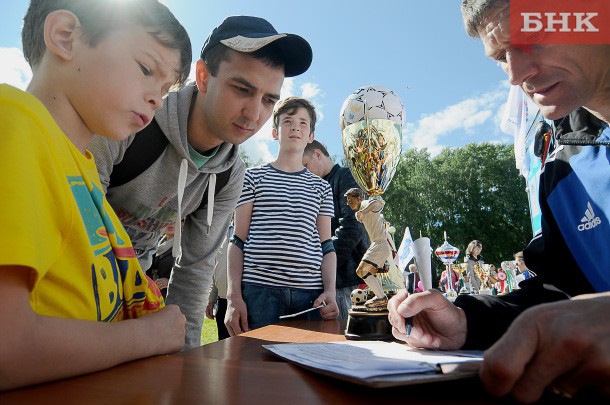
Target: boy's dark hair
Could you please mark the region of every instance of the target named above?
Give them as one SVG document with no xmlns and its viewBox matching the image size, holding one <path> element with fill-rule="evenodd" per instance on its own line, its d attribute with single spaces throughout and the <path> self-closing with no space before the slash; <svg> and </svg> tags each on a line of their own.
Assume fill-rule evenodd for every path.
<svg viewBox="0 0 610 405">
<path fill-rule="evenodd" d="M 327 157 L 330 157 L 329 153 L 325 146 L 320 142 L 316 140 L 311 141 L 313 142 L 307 144 L 304 150 L 304 155 L 310 156 L 316 149 L 320 150 L 323 155 Z"/>
<path fill-rule="evenodd" d="M 216 77 L 221 63 L 223 62 L 230 62 L 232 59 L 231 53 L 238 52 L 222 44 L 216 44 L 207 51 L 205 56 L 200 56 L 205 62 L 211 76 Z M 272 43 L 256 51 L 246 53 L 242 52 L 241 54 L 250 56 L 263 62 L 268 66 L 277 69 L 284 68 L 284 56 L 280 48 Z"/>
<path fill-rule="evenodd" d="M 309 101 L 303 98 L 297 97 L 289 97 L 278 102 L 273 113 L 273 128 L 277 130 L 279 127 L 279 123 L 280 115 L 287 114 L 291 116 L 297 113 L 298 108 L 302 108 L 306 109 L 310 117 L 310 133 L 314 132 L 316 121 L 316 114 L 314 105 Z"/>
<path fill-rule="evenodd" d="M 76 15 L 80 22 L 83 36 L 90 46 L 95 47 L 110 31 L 132 25 L 136 25 L 151 29 L 148 32 L 161 44 L 171 49 L 179 49 L 181 61 L 178 84 L 184 83 L 188 76 L 192 59 L 192 49 L 189 37 L 186 31 L 167 7 L 155 0 L 31 0 L 28 10 L 24 18 L 24 23 L 22 31 L 22 41 L 24 56 L 32 68 L 41 61 L 46 49 L 44 38 L 44 23 L 47 15 L 54 11 L 63 9 L 71 12 Z"/>
</svg>

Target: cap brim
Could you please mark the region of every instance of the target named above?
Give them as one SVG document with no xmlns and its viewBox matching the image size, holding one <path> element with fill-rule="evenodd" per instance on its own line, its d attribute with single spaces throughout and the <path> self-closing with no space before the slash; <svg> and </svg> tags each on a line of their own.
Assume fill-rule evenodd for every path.
<svg viewBox="0 0 610 405">
<path fill-rule="evenodd" d="M 249 33 L 248 37 L 240 36 L 222 40 L 219 42 L 230 48 L 240 52 L 253 52 L 266 46 L 273 42 L 279 48 L 283 55 L 285 72 L 285 77 L 291 77 L 299 75 L 307 71 L 312 62 L 313 54 L 311 47 L 305 39 L 295 34 L 278 34 L 270 36 L 267 34 L 255 34 Z"/>
<path fill-rule="evenodd" d="M 313 57 L 312 49 L 309 43 L 303 38 L 294 34 L 286 34 L 286 36 L 275 41 L 274 41 L 282 51 L 284 55 L 285 67 L 285 77 L 291 77 L 299 75 L 307 71 L 311 65 Z"/>
</svg>

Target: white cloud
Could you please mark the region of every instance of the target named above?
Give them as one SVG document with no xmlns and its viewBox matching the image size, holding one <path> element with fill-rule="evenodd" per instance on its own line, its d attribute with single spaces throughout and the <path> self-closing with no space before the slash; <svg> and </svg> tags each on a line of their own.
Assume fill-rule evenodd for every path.
<svg viewBox="0 0 610 405">
<path fill-rule="evenodd" d="M 414 147 L 418 149 L 427 148 L 431 155 L 435 156 L 446 146 L 443 142 L 443 138 L 458 131 L 463 133 L 472 134 L 485 125 L 490 124 L 495 125 L 497 113 L 508 94 L 506 87 L 502 84 L 497 89 L 446 107 L 442 110 L 431 114 L 424 115 L 415 123 L 407 123 L 403 131 L 403 142 L 406 147 Z"/>
<path fill-rule="evenodd" d="M 312 83 L 308 82 L 300 86 L 301 90 L 301 97 L 308 99 L 312 99 L 319 95 L 321 91 L 316 83 Z"/>
<path fill-rule="evenodd" d="M 21 50 L 17 48 L 0 48 L 0 59 L 3 63 L 0 63 L 0 82 L 7 83 L 20 89 L 24 90 L 31 79 L 32 75 L 31 69 L 25 59 Z"/>
<path fill-rule="evenodd" d="M 481 125 L 487 121 L 494 113 L 490 110 L 484 110 L 465 118 L 463 122 L 464 129 L 469 129 Z"/>
</svg>

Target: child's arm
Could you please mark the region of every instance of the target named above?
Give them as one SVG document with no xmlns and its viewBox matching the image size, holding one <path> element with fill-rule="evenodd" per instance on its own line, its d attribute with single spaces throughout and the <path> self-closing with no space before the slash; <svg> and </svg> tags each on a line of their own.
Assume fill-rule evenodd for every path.
<svg viewBox="0 0 610 405">
<path fill-rule="evenodd" d="M 227 308 L 225 318 L 225 324 L 231 336 L 234 336 L 249 330 L 247 315 L 247 308 L 242 296 L 241 286 L 243 271 L 243 250 L 234 243 L 229 243 L 228 250 L 228 271 Z M 234 236 L 245 242 L 248 235 L 252 216 L 253 201 L 241 205 L 236 208 L 234 216 Z"/>
<path fill-rule="evenodd" d="M 313 302 L 314 307 L 321 305 L 323 301 L 327 305 L 319 310 L 323 319 L 328 320 L 335 319 L 339 316 L 339 311 L 336 302 L 336 255 L 334 251 L 324 255 L 322 260 L 321 269 L 324 292 Z M 331 217 L 328 216 L 318 215 L 317 220 L 317 227 L 321 242 L 331 238 Z"/>
<path fill-rule="evenodd" d="M 27 267 L 15 266 L 0 266 L 0 296 L 4 299 L 0 309 L 0 324 L 2 328 L 0 335 L 0 390 L 13 388 L 102 370 L 128 361 L 159 354 L 167 354 L 180 350 L 184 344 L 185 320 L 178 307 L 171 305 L 154 314 L 135 319 L 116 322 L 97 322 L 38 315 L 32 309 L 29 302 L 29 291 L 32 284 L 33 271 Z"/>
</svg>

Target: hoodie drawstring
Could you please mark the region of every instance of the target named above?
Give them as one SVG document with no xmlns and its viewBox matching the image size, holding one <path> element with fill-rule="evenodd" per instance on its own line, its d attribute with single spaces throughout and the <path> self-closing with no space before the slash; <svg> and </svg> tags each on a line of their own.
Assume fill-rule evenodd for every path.
<svg viewBox="0 0 610 405">
<path fill-rule="evenodd" d="M 209 232 L 213 217 L 214 203 L 215 199 L 216 183 L 217 177 L 216 173 L 211 173 L 208 182 L 207 188 L 208 192 L 207 191 L 208 196 L 207 213 L 207 235 Z"/>
<path fill-rule="evenodd" d="M 180 167 L 179 178 L 178 177 L 177 212 L 175 222 L 174 240 L 172 250 L 172 256 L 174 256 L 176 265 L 180 260 L 182 252 L 181 245 L 181 237 L 182 229 L 181 225 L 182 213 L 182 202 L 184 191 L 186 184 L 188 168 L 188 162 L 186 159 L 182 159 Z"/>
<path fill-rule="evenodd" d="M 181 242 L 182 230 L 182 201 L 186 184 L 188 169 L 188 162 L 186 159 L 182 159 L 179 174 L 177 192 L 177 212 L 175 222 L 175 226 L 174 237 L 172 249 L 172 255 L 175 259 L 175 265 L 177 266 L 182 254 Z M 217 176 L 215 173 L 211 173 L 209 177 L 207 188 L 208 192 L 207 211 L 207 235 L 209 232 L 213 217 Z"/>
</svg>

